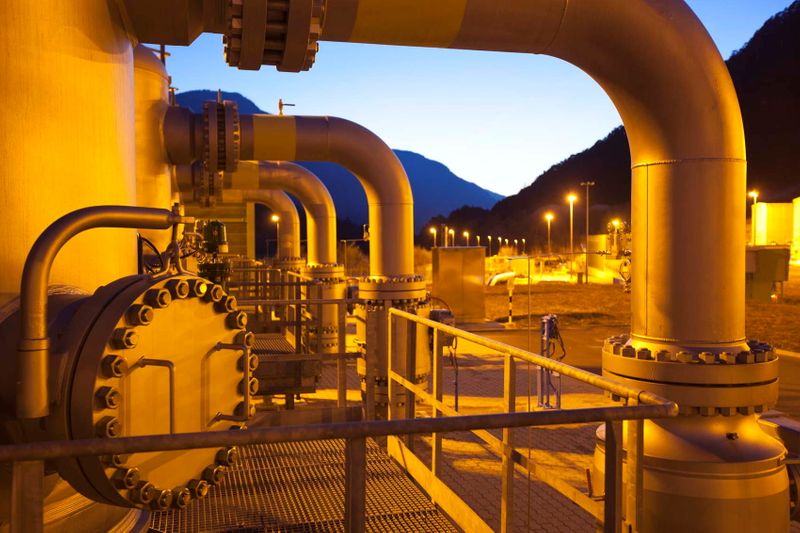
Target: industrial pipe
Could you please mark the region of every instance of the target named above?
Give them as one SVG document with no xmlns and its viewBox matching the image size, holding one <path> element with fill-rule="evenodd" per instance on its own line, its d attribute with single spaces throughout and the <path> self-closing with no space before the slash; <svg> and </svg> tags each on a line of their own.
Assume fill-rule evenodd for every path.
<svg viewBox="0 0 800 533">
<path fill-rule="evenodd" d="M 362 184 L 368 201 L 370 233 L 376 237 L 370 240 L 370 276 L 376 277 L 408 276 L 414 273 L 413 250 L 413 199 L 410 185 L 404 169 L 392 150 L 372 132 L 350 121 L 333 117 L 304 117 L 261 115 L 242 115 L 240 119 L 241 129 L 241 145 L 240 160 L 325 161 L 338 163 L 352 171 Z"/>
<path fill-rule="evenodd" d="M 192 221 L 168 210 L 119 206 L 97 206 L 76 210 L 56 220 L 37 239 L 30 250 L 23 269 L 20 293 L 20 340 L 18 346 L 17 416 L 22 419 L 45 417 L 49 410 L 48 388 L 47 384 L 49 341 L 47 331 L 48 286 L 52 264 L 61 248 L 73 237 L 86 230 L 96 228 L 132 228 L 167 229 L 179 223 Z"/>
<path fill-rule="evenodd" d="M 236 189 L 275 189 L 287 192 L 296 197 L 302 205 L 306 214 L 307 261 L 309 265 L 336 263 L 336 211 L 330 194 L 319 178 L 306 168 L 289 162 L 249 162 L 241 161 L 235 173 L 225 173 L 224 186 Z"/>
<path fill-rule="evenodd" d="M 259 189 L 234 190 L 224 190 L 222 196 L 224 203 L 240 203 L 251 202 L 265 205 L 279 217 L 277 224 L 278 228 L 278 249 L 277 258 L 282 259 L 300 257 L 300 223 L 297 209 L 290 197 L 284 192 L 276 190 Z"/>
<path fill-rule="evenodd" d="M 708 33 L 683 1 L 628 0 L 611 4 L 594 0 L 515 0 L 498 5 L 495 0 L 453 0 L 445 2 L 410 2 L 403 0 L 327 0 L 322 40 L 365 43 L 550 54 L 583 69 L 603 87 L 621 115 L 630 143 L 633 171 L 632 216 L 636 267 L 633 272 L 633 339 L 640 344 L 676 344 L 692 348 L 741 348 L 745 340 L 744 322 L 745 154 L 743 129 L 738 100 L 726 66 Z"/>
</svg>

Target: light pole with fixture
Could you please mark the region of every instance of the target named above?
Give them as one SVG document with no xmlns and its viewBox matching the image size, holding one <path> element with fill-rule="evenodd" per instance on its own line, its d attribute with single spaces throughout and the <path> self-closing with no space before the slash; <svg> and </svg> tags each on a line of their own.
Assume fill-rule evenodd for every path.
<svg viewBox="0 0 800 533">
<path fill-rule="evenodd" d="M 276 229 L 276 248 L 275 257 L 279 257 L 280 245 L 280 230 L 279 228 L 280 216 L 276 214 L 272 214 L 270 220 L 275 223 Z"/>
<path fill-rule="evenodd" d="M 469 247 L 469 243 L 470 235 L 469 231 L 464 231 L 462 234 L 465 240 L 465 245 Z"/>
<path fill-rule="evenodd" d="M 527 255 L 526 240 L 527 239 L 523 238 L 521 240 L 523 248 L 522 252 Z"/>
<path fill-rule="evenodd" d="M 547 242 L 548 254 L 552 254 L 551 239 L 551 224 L 554 217 L 553 212 L 548 212 L 543 216 L 547 223 Z"/>
<path fill-rule="evenodd" d="M 586 188 L 586 192 L 585 201 L 586 205 L 585 230 L 585 251 L 584 274 L 584 283 L 588 283 L 588 268 L 589 246 L 589 191 L 590 187 L 594 186 L 596 182 L 590 181 L 580 182 L 580 185 Z"/>
<path fill-rule="evenodd" d="M 756 225 L 757 215 L 755 207 L 751 207 L 751 244 L 754 245 L 756 244 Z M 755 206 L 758 202 L 758 198 L 759 194 L 757 190 L 752 190 L 748 192 L 748 196 L 753 200 L 752 206 Z"/>
<path fill-rule="evenodd" d="M 448 234 L 450 238 L 450 244 L 451 246 L 455 246 L 455 232 L 453 228 L 449 228 L 451 229 L 448 229 Z"/>
<path fill-rule="evenodd" d="M 573 193 L 568 193 L 567 200 L 569 204 L 569 217 L 570 239 L 570 279 L 572 275 L 574 268 L 573 269 L 574 261 L 574 223 L 573 225 L 574 217 L 574 204 L 577 199 L 577 195 Z"/>
<path fill-rule="evenodd" d="M 480 247 L 480 235 L 476 235 L 477 246 Z"/>
<path fill-rule="evenodd" d="M 519 255 L 518 240 L 519 239 L 515 239 L 513 240 L 515 247 L 514 245 L 515 251 L 515 255 Z"/>
<path fill-rule="evenodd" d="M 436 248 L 437 242 L 437 231 L 435 227 L 431 227 L 430 230 L 429 230 L 432 235 L 433 244 L 433 248 Z"/>
<path fill-rule="evenodd" d="M 490 234 L 488 237 L 487 235 L 488 243 L 488 255 L 491 256 L 492 254 L 492 237 Z"/>
</svg>

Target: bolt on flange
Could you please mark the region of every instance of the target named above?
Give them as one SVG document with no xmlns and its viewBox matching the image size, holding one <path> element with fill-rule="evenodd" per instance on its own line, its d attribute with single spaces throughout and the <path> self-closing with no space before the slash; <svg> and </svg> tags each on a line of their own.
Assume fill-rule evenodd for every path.
<svg viewBox="0 0 800 533">
<path fill-rule="evenodd" d="M 225 472 L 225 467 L 220 465 L 209 465 L 203 472 L 203 478 L 208 484 L 212 485 L 216 485 L 222 482 L 224 478 Z"/>
<path fill-rule="evenodd" d="M 201 298 L 207 294 L 208 290 L 208 284 L 204 281 L 200 279 L 192 279 L 188 281 L 190 291 L 190 295 Z"/>
<path fill-rule="evenodd" d="M 192 498 L 192 494 L 188 488 L 177 488 L 172 490 L 172 506 L 178 509 L 182 509 L 188 506 Z"/>
<path fill-rule="evenodd" d="M 206 497 L 209 491 L 209 484 L 206 480 L 202 479 L 191 479 L 187 485 L 188 490 L 194 499 L 195 498 L 200 499 Z"/>
<path fill-rule="evenodd" d="M 96 432 L 98 436 L 106 438 L 113 438 L 118 437 L 121 433 L 122 428 L 121 423 L 116 417 L 108 416 L 103 418 L 96 424 Z"/>
<path fill-rule="evenodd" d="M 173 499 L 173 492 L 168 489 L 154 489 L 155 496 L 150 503 L 151 508 L 155 510 L 162 511 L 166 510 L 172 505 Z"/>
<path fill-rule="evenodd" d="M 126 359 L 118 355 L 111 354 L 104 357 L 101 363 L 101 369 L 106 378 L 117 378 L 123 376 L 128 369 L 128 365 Z"/>
<path fill-rule="evenodd" d="M 162 309 L 168 307 L 172 301 L 172 297 L 167 289 L 159 288 L 153 288 L 146 291 L 143 298 L 145 302 L 152 307 L 158 309 Z"/>
<path fill-rule="evenodd" d="M 248 320 L 247 314 L 243 311 L 236 311 L 228 314 L 226 318 L 226 326 L 232 329 L 242 329 L 246 327 Z"/>
<path fill-rule="evenodd" d="M 116 409 L 121 402 L 121 393 L 115 388 L 107 386 L 103 386 L 96 391 L 95 396 L 99 406 L 102 408 L 111 409 Z"/>
<path fill-rule="evenodd" d="M 127 489 L 129 490 L 135 488 L 140 481 L 140 472 L 138 468 L 131 468 L 127 469 L 118 469 L 112 476 L 112 482 L 117 489 Z"/>
<path fill-rule="evenodd" d="M 135 348 L 139 340 L 139 334 L 134 329 L 128 328 L 116 328 L 112 335 L 112 343 L 115 348 L 124 349 L 130 349 Z"/>
<path fill-rule="evenodd" d="M 171 279 L 165 284 L 165 288 L 169 291 L 170 294 L 173 299 L 183 299 L 188 297 L 190 293 L 190 288 L 189 284 L 186 280 L 182 279 Z"/>
<path fill-rule="evenodd" d="M 145 505 L 149 504 L 155 496 L 156 490 L 152 483 L 145 481 L 140 481 L 134 488 L 129 491 L 129 497 L 133 502 Z"/>
</svg>

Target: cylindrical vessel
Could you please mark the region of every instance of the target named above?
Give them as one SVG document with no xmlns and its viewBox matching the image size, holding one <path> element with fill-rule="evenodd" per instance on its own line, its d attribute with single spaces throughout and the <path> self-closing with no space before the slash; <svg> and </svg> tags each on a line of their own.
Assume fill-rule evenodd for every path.
<svg viewBox="0 0 800 533">
<path fill-rule="evenodd" d="M 134 51 L 134 71 L 136 171 L 136 204 L 141 207 L 169 208 L 173 199 L 171 169 L 164 146 L 163 137 L 163 122 L 168 106 L 169 78 L 164 65 L 151 50 L 139 44 Z M 163 251 L 169 243 L 170 236 L 169 232 L 149 230 L 140 230 L 141 234 L 155 244 L 158 249 Z"/>
<path fill-rule="evenodd" d="M 23 262 L 33 241 L 55 219 L 78 208 L 101 204 L 135 205 L 133 87 L 132 48 L 115 5 L 104 0 L 38 1 L 11 0 L 0 4 L 0 20 L 6 21 L 0 36 L 0 95 L 6 105 L 0 119 L 0 225 L 8 229 L 0 254 L 0 266 L 4 273 L 0 282 L 0 302 L 18 292 Z M 112 229 L 88 232 L 68 244 L 55 265 L 51 280 L 92 289 L 103 283 L 136 271 L 136 250 L 133 231 Z"/>
</svg>

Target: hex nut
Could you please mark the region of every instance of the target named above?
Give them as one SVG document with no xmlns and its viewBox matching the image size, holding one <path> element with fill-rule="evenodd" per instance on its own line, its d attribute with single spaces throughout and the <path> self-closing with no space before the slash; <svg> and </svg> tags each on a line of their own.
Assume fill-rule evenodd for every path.
<svg viewBox="0 0 800 533">
<path fill-rule="evenodd" d="M 742 351 L 737 354 L 737 363 L 742 364 L 753 364 L 755 361 L 755 357 L 752 352 L 748 351 Z"/>
<path fill-rule="evenodd" d="M 636 350 L 633 346 L 629 345 L 627 345 L 622 347 L 621 351 L 621 355 L 624 357 L 634 357 L 636 354 Z"/>
<path fill-rule="evenodd" d="M 234 343 L 243 345 L 247 347 L 251 349 L 254 343 L 255 337 L 253 333 L 248 331 L 241 331 L 236 334 L 235 338 Z"/>
<path fill-rule="evenodd" d="M 102 463 L 107 466 L 114 467 L 118 468 L 124 466 L 127 461 L 128 457 L 127 455 L 106 455 L 101 458 Z"/>
<path fill-rule="evenodd" d="M 721 363 L 726 364 L 737 364 L 737 359 L 736 355 L 729 352 L 723 352 L 719 354 L 719 359 Z"/>
<path fill-rule="evenodd" d="M 670 352 L 666 350 L 659 350 L 656 355 L 656 359 L 661 362 L 671 362 L 674 360 L 671 352 Z"/>
<path fill-rule="evenodd" d="M 118 469 L 112 476 L 112 482 L 117 489 L 132 489 L 137 486 L 140 480 L 140 473 L 138 468 L 131 468 L 127 469 Z"/>
<path fill-rule="evenodd" d="M 695 356 L 691 352 L 681 351 L 677 353 L 677 360 L 682 363 L 690 363 L 694 361 Z"/>
<path fill-rule="evenodd" d="M 194 499 L 195 498 L 200 499 L 206 497 L 209 491 L 209 485 L 207 481 L 203 479 L 191 479 L 187 485 L 188 490 Z"/>
<path fill-rule="evenodd" d="M 208 283 L 201 279 L 192 279 L 188 281 L 190 291 L 190 295 L 196 297 L 202 298 L 207 294 L 208 290 Z"/>
<path fill-rule="evenodd" d="M 211 485 L 216 485 L 222 482 L 224 478 L 225 471 L 225 467 L 218 465 L 210 465 L 203 471 L 203 478 Z"/>
<path fill-rule="evenodd" d="M 104 357 L 101 363 L 101 372 L 108 378 L 122 377 L 128 371 L 128 365 L 126 359 L 118 355 L 111 354 Z"/>
<path fill-rule="evenodd" d="M 753 350 L 752 353 L 754 357 L 754 362 L 757 363 L 762 363 L 767 361 L 767 355 L 765 351 L 761 350 Z"/>
<path fill-rule="evenodd" d="M 166 489 L 155 489 L 155 496 L 152 500 L 150 504 L 152 509 L 162 511 L 168 509 L 172 505 L 173 497 L 173 491 Z"/>
<path fill-rule="evenodd" d="M 114 438 L 120 436 L 122 429 L 121 422 L 116 417 L 108 416 L 103 418 L 96 424 L 96 432 L 99 437 L 108 438 Z"/>
<path fill-rule="evenodd" d="M 639 350 L 638 350 L 636 355 L 637 359 L 644 360 L 648 360 L 652 359 L 652 351 L 647 348 L 643 348 Z"/>
<path fill-rule="evenodd" d="M 215 303 L 220 301 L 225 295 L 223 288 L 219 285 L 213 284 L 207 292 L 204 298 L 205 301 L 213 302 Z"/>
<path fill-rule="evenodd" d="M 154 288 L 145 292 L 143 299 L 149 305 L 154 308 L 159 309 L 165 308 L 169 306 L 172 300 L 172 297 L 167 289 L 159 288 Z"/>
<path fill-rule="evenodd" d="M 149 325 L 152 321 L 154 317 L 154 312 L 153 307 L 143 304 L 133 304 L 128 310 L 126 314 L 127 321 L 132 325 Z"/>
<path fill-rule="evenodd" d="M 177 488 L 172 491 L 172 506 L 178 509 L 182 509 L 186 507 L 191 501 L 192 495 L 188 488 Z"/>
<path fill-rule="evenodd" d="M 155 496 L 156 490 L 152 483 L 145 481 L 140 481 L 134 488 L 129 491 L 129 497 L 133 502 L 141 504 L 149 504 Z"/>
<path fill-rule="evenodd" d="M 189 283 L 184 279 L 171 279 L 165 284 L 165 288 L 168 290 L 170 294 L 173 299 L 183 299 L 189 296 L 190 290 Z"/>
<path fill-rule="evenodd" d="M 235 311 L 228 314 L 226 318 L 226 324 L 228 328 L 235 329 L 242 329 L 246 327 L 248 320 L 247 314 L 243 311 Z"/>
<path fill-rule="evenodd" d="M 116 328 L 112 335 L 112 343 L 115 348 L 124 349 L 130 349 L 135 348 L 139 340 L 139 335 L 133 328 Z"/>
<path fill-rule="evenodd" d="M 229 312 L 227 313 L 233 312 L 237 310 L 237 301 L 235 297 L 230 295 L 225 295 L 220 300 L 214 303 L 214 307 L 217 312 Z"/>
<path fill-rule="evenodd" d="M 251 378 L 249 384 L 249 391 L 251 395 L 256 395 L 258 392 L 260 387 L 260 383 L 258 379 L 256 378 Z"/>
<path fill-rule="evenodd" d="M 219 450 L 216 455 L 216 460 L 217 464 L 224 466 L 234 466 L 239 463 L 240 457 L 238 448 L 234 447 Z"/>
<path fill-rule="evenodd" d="M 258 368 L 259 364 L 259 359 L 257 355 L 250 354 L 246 354 L 239 358 L 237 366 L 239 371 L 244 372 L 246 363 L 249 367 L 249 371 L 252 372 Z"/>
<path fill-rule="evenodd" d="M 714 364 L 716 361 L 716 355 L 710 352 L 702 352 L 698 355 L 698 359 L 702 362 L 706 364 Z"/>
<path fill-rule="evenodd" d="M 96 399 L 101 408 L 112 409 L 116 409 L 121 402 L 121 393 L 115 388 L 107 386 L 103 386 L 98 389 L 95 394 Z"/>
</svg>

